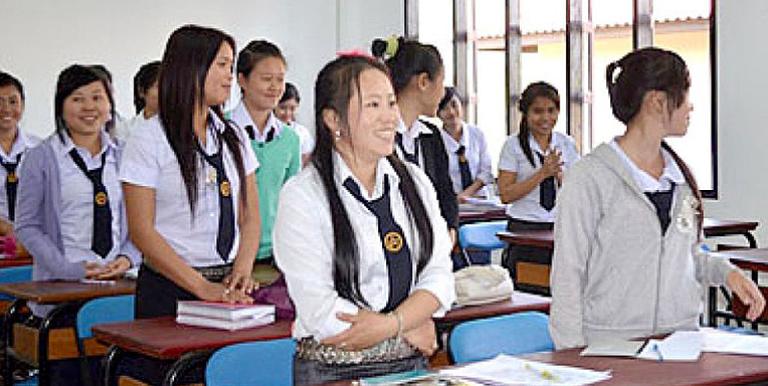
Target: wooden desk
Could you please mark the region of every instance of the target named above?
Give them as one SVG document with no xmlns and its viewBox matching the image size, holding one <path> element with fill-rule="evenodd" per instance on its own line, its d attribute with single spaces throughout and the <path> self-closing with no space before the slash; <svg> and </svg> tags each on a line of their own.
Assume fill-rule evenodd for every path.
<svg viewBox="0 0 768 386">
<path fill-rule="evenodd" d="M 738 249 L 711 253 L 712 256 L 717 256 L 728 259 L 735 265 L 742 269 L 751 271 L 752 280 L 759 286 L 759 272 L 768 272 L 768 248 L 755 248 L 751 249 Z M 710 318 L 710 323 L 714 324 L 718 316 L 726 319 L 737 318 L 740 327 L 744 320 L 742 311 L 746 308 L 738 298 L 732 298 L 724 291 L 725 298 L 729 306 L 728 308 L 733 308 L 734 312 L 730 312 L 727 310 L 718 310 L 716 307 L 716 302 L 710 302 L 709 306 Z M 768 319 L 768 308 L 766 308 L 759 319 L 765 324 Z M 758 326 L 758 322 L 752 322 L 752 328 L 757 330 Z M 710 296 L 716 296 L 716 290 L 710 289 Z M 760 288 L 765 292 L 767 288 Z M 741 312 L 735 312 L 737 308 Z"/>
<path fill-rule="evenodd" d="M 174 317 L 143 319 L 127 322 L 97 325 L 93 327 L 94 337 L 101 341 L 112 345 L 105 364 L 105 385 L 113 385 L 115 381 L 116 362 L 122 351 L 132 352 L 160 360 L 177 360 L 166 376 L 164 385 L 173 385 L 190 364 L 206 360 L 213 350 L 232 344 L 245 342 L 286 338 L 291 336 L 291 321 L 281 320 L 269 325 L 235 331 L 220 330 L 181 325 L 175 322 Z"/>
<path fill-rule="evenodd" d="M 502 208 L 496 208 L 498 209 L 476 210 L 459 210 L 459 224 L 467 224 L 479 222 L 503 220 L 507 219 L 506 213 L 506 209 Z"/>
<path fill-rule="evenodd" d="M 554 249 L 554 235 L 552 230 L 530 230 L 528 231 L 520 231 L 516 232 L 504 231 L 497 233 L 497 237 L 506 243 L 511 245 L 535 247 L 539 248 Z"/>
<path fill-rule="evenodd" d="M 582 349 L 572 349 L 556 352 L 535 354 L 520 356 L 526 359 L 555 364 L 581 367 L 601 371 L 612 370 L 612 378 L 598 384 L 615 386 L 622 385 L 642 385 L 646 386 L 659 385 L 671 386 L 680 385 L 715 386 L 750 383 L 768 380 L 768 361 L 763 357 L 739 355 L 730 355 L 711 353 L 703 353 L 700 359 L 696 362 L 661 362 L 635 359 L 604 357 L 582 357 L 578 354 Z"/>
<path fill-rule="evenodd" d="M 522 355 L 521 358 L 552 364 L 573 366 L 600 371 L 611 371 L 612 378 L 596 384 L 602 386 L 715 386 L 755 383 L 764 384 L 768 379 L 768 366 L 764 357 L 739 355 L 729 355 L 704 352 L 697 362 L 661 362 L 626 358 L 604 357 L 583 357 L 579 355 L 581 349 L 571 349 L 557 352 Z M 323 384 L 329 386 L 352 386 L 354 381 L 341 381 Z"/>
<path fill-rule="evenodd" d="M 451 309 L 444 317 L 434 319 L 437 326 L 446 325 L 454 325 L 465 321 L 496 316 L 511 314 L 529 311 L 536 311 L 548 313 L 551 302 L 551 299 L 543 296 L 515 291 L 511 299 L 482 305 L 458 307 Z"/>
<path fill-rule="evenodd" d="M 135 282 L 128 280 L 119 280 L 111 284 L 95 284 L 66 281 L 36 281 L 0 284 L 0 293 L 5 293 L 16 298 L 6 312 L 5 322 L 7 327 L 4 332 L 4 341 L 6 349 L 5 364 L 3 371 L 4 385 L 12 386 L 12 374 L 15 366 L 16 354 L 12 347 L 13 324 L 23 321 L 24 317 L 21 312 L 28 301 L 56 306 L 42 321 L 37 338 L 37 360 L 39 368 L 39 384 L 43 386 L 50 384 L 49 363 L 49 340 L 51 329 L 55 327 L 73 327 L 56 325 L 61 316 L 80 306 L 83 302 L 99 297 L 132 294 L 135 290 Z"/>
<path fill-rule="evenodd" d="M 3 268 L 15 267 L 20 266 L 31 265 L 33 262 L 32 258 L 5 258 L 0 260 L 0 269 Z"/>
</svg>

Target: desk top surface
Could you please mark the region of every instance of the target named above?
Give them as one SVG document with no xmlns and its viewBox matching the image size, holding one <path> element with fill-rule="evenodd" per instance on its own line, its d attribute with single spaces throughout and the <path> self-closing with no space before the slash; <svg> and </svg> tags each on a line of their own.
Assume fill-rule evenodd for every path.
<svg viewBox="0 0 768 386">
<path fill-rule="evenodd" d="M 5 258 L 0 260 L 0 268 L 4 268 L 22 266 L 31 265 L 33 262 L 32 258 Z"/>
<path fill-rule="evenodd" d="M 459 213 L 459 220 L 461 224 L 482 221 L 504 220 L 507 219 L 506 213 L 506 209 L 502 208 L 491 208 L 487 209 L 482 209 L 460 210 Z"/>
<path fill-rule="evenodd" d="M 579 355 L 581 349 L 573 349 L 556 352 L 526 355 L 524 358 L 553 364 L 575 366 L 602 371 L 612 370 L 612 378 L 599 385 L 665 385 L 669 386 L 680 385 L 712 385 L 737 384 L 768 380 L 768 360 L 763 357 L 738 355 L 730 355 L 711 353 L 703 353 L 700 359 L 695 362 L 661 362 L 627 358 L 605 357 L 583 357 Z"/>
<path fill-rule="evenodd" d="M 53 304 L 74 301 L 83 301 L 100 297 L 133 294 L 135 290 L 135 282 L 131 280 L 118 280 L 113 282 L 103 283 L 83 283 L 75 281 L 34 281 L 0 284 L 0 293 L 8 294 L 16 298 L 32 301 L 42 304 Z"/>
<path fill-rule="evenodd" d="M 660 362 L 628 358 L 606 357 L 583 357 L 579 355 L 581 349 L 571 349 L 557 352 L 523 355 L 521 358 L 552 364 L 572 366 L 601 371 L 611 370 L 612 378 L 596 385 L 617 386 L 634 386 L 638 385 L 651 386 L 716 386 L 759 382 L 768 380 L 768 368 L 765 357 L 703 353 L 697 362 Z M 329 386 L 347 386 L 355 384 L 349 380 L 323 384 Z"/>
<path fill-rule="evenodd" d="M 511 299 L 497 302 L 474 306 L 466 306 L 452 309 L 443 317 L 434 319 L 436 323 L 452 323 L 475 319 L 509 314 L 528 311 L 538 311 L 548 313 L 551 302 L 551 299 L 547 297 L 515 291 Z"/>
<path fill-rule="evenodd" d="M 502 240 L 509 243 L 520 245 L 534 246 L 548 248 L 552 248 L 554 244 L 554 238 L 553 231 L 549 230 L 533 230 L 529 231 L 517 231 L 515 232 L 503 231 L 496 234 Z M 703 226 L 703 230 L 706 236 L 716 236 L 735 235 L 753 231 L 759 224 L 753 221 L 723 220 L 709 218 L 705 218 Z"/>
<path fill-rule="evenodd" d="M 251 341 L 270 340 L 290 337 L 292 321 L 284 320 L 279 320 L 272 324 L 253 328 L 231 331 L 183 325 L 176 323 L 174 317 L 162 317 L 164 318 L 141 319 L 129 322 L 114 323 L 97 325 L 93 327 L 94 336 L 99 340 L 119 347 L 126 350 L 139 353 L 158 359 L 175 359 L 188 352 L 199 350 L 212 350 L 232 344 Z"/>
</svg>

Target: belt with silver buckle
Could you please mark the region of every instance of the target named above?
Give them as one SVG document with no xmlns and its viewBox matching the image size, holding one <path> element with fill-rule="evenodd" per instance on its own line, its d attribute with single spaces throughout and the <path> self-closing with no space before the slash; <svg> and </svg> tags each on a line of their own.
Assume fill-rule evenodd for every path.
<svg viewBox="0 0 768 386">
<path fill-rule="evenodd" d="M 194 267 L 194 269 L 200 273 L 204 277 L 208 280 L 214 282 L 221 282 L 228 275 L 232 272 L 233 266 L 232 264 L 223 264 L 225 265 L 220 265 L 204 267 Z"/>
<path fill-rule="evenodd" d="M 413 357 L 419 354 L 417 350 L 403 339 L 393 338 L 388 339 L 370 348 L 355 351 L 345 350 L 336 346 L 322 344 L 312 338 L 303 338 L 298 342 L 297 349 L 297 356 L 299 359 L 317 361 L 325 364 L 336 365 L 343 365 L 386 362 Z"/>
</svg>

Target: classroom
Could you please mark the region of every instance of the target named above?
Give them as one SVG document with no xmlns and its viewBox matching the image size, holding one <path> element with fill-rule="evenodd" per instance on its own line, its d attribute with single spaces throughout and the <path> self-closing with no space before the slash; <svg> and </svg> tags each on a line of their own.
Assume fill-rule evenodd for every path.
<svg viewBox="0 0 768 386">
<path fill-rule="evenodd" d="M 760 106 L 768 81 L 761 70 L 768 54 L 759 37 L 768 24 L 768 3 L 758 0 L 298 0 L 292 1 L 234 0 L 219 4 L 197 0 L 24 2 L 11 0 L 0 5 L 0 208 L 0 381 L 4 385 L 221 385 L 526 384 L 683 385 L 768 383 L 768 307 L 768 247 L 768 206 L 764 205 L 760 161 L 767 135 L 761 128 L 768 115 Z"/>
</svg>

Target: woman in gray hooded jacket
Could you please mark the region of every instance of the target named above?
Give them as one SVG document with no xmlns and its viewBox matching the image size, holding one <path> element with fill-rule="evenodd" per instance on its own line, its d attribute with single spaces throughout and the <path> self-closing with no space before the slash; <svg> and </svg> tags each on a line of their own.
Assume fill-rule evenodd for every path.
<svg viewBox="0 0 768 386">
<path fill-rule="evenodd" d="M 704 286 L 725 284 L 750 307 L 747 317 L 754 320 L 761 312 L 766 303 L 755 285 L 727 260 L 708 256 L 700 247 L 703 216 L 701 196 L 693 176 L 688 167 L 664 141 L 667 136 L 684 136 L 692 107 L 688 99 L 690 80 L 686 64 L 676 53 L 655 48 L 645 48 L 630 53 L 607 67 L 607 81 L 613 113 L 626 127 L 626 132 L 609 143 L 601 145 L 572 168 L 558 198 L 559 211 L 555 224 L 555 247 L 551 277 L 552 299 L 550 330 L 557 349 L 581 346 L 604 339 L 625 339 L 666 333 L 682 329 L 697 329 Z"/>
</svg>

